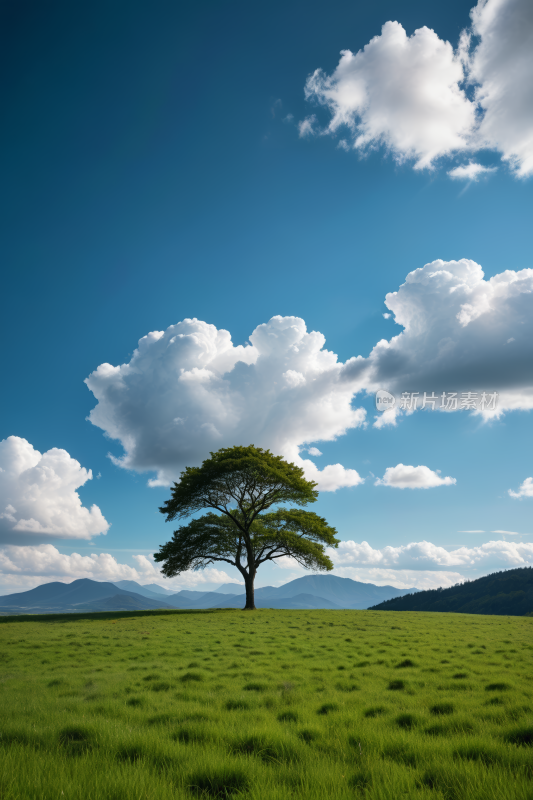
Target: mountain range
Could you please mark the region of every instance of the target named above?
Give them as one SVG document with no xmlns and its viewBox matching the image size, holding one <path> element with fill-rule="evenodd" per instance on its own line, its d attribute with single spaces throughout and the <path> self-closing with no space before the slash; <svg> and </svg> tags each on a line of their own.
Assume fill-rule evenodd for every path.
<svg viewBox="0 0 533 800">
<path fill-rule="evenodd" d="M 56 582 L 41 585 L 29 591 L 0 596 L 0 614 L 47 613 L 121 610 L 173 609 L 243 608 L 245 601 L 245 594 L 240 584 L 224 584 L 215 592 L 205 592 L 186 590 L 174 593 L 155 584 L 143 586 L 133 581 L 99 582 L 88 579 L 80 579 L 68 584 Z M 309 575 L 290 582 L 280 587 L 262 587 L 255 590 L 255 600 L 257 608 L 298 609 L 364 609 L 388 599 L 419 590 L 414 589 L 400 590 L 390 586 L 383 587 L 329 575 Z"/>
<path fill-rule="evenodd" d="M 131 609 L 138 610 L 165 608 L 174 608 L 161 600 L 151 598 L 136 592 L 126 591 L 109 582 L 99 582 L 88 579 L 78 579 L 69 584 L 54 582 L 42 585 L 28 591 L 0 597 L 0 614 L 39 613 L 53 613 L 69 611 L 108 611 L 111 599 L 118 606 L 115 610 Z"/>
</svg>

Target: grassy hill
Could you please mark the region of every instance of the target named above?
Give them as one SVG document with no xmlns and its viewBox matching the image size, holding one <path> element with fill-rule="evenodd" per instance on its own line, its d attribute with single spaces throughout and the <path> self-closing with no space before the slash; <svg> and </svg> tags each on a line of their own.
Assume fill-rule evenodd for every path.
<svg viewBox="0 0 533 800">
<path fill-rule="evenodd" d="M 498 615 L 523 616 L 533 611 L 533 568 L 527 567 L 496 573 L 446 589 L 427 590 L 388 600 L 372 607 L 372 610 L 401 611 L 431 611 Z"/>
<path fill-rule="evenodd" d="M 533 691 L 531 687 L 533 619 L 356 611 L 165 611 L 95 615 L 91 618 L 3 618 L 0 627 L 0 684 L 3 692 L 0 720 L 0 796 L 4 800 L 180 800 L 231 798 L 242 800 L 401 800 L 530 800 L 533 765 Z"/>
</svg>

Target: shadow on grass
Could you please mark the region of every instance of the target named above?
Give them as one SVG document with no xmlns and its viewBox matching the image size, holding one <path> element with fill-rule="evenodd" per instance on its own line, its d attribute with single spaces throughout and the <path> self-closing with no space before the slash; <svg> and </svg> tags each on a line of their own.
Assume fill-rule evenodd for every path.
<svg viewBox="0 0 533 800">
<path fill-rule="evenodd" d="M 197 795 L 223 799 L 230 798 L 244 794 L 249 790 L 249 780 L 244 770 L 227 768 L 223 769 L 197 773 L 191 777 L 189 787 L 192 792 Z"/>
<path fill-rule="evenodd" d="M 0 615 L 0 623 L 19 622 L 69 622 L 81 620 L 110 620 L 126 618 L 133 618 L 151 616 L 199 615 L 212 614 L 223 614 L 229 612 L 235 612 L 236 609 L 162 609 L 158 610 L 147 610 L 112 612 L 59 613 L 47 614 L 24 614 L 4 616 Z"/>
<path fill-rule="evenodd" d="M 374 718 L 386 713 L 387 713 L 387 709 L 382 706 L 371 707 L 367 709 L 362 713 L 365 718 Z"/>
<path fill-rule="evenodd" d="M 504 738 L 510 743 L 515 745 L 528 746 L 533 745 L 533 725 L 521 727 L 510 732 Z"/>
<path fill-rule="evenodd" d="M 275 763 L 291 762 L 299 760 L 299 754 L 291 745 L 283 741 L 278 741 L 258 735 L 253 735 L 239 740 L 231 749 L 235 753 L 256 756 L 266 763 L 277 762 Z"/>
<path fill-rule="evenodd" d="M 59 736 L 59 743 L 69 755 L 82 755 L 93 749 L 96 743 L 96 739 L 93 732 L 85 727 L 73 726 L 68 726 L 61 730 Z"/>
<path fill-rule="evenodd" d="M 41 747 L 41 741 L 37 736 L 22 729 L 14 729 L 10 730 L 4 730 L 0 732 L 0 746 L 22 745 L 37 748 Z"/>
</svg>

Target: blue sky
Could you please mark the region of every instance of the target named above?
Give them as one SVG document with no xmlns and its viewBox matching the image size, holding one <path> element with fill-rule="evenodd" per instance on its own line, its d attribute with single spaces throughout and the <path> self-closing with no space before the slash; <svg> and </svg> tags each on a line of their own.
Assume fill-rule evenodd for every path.
<svg viewBox="0 0 533 800">
<path fill-rule="evenodd" d="M 302 460 L 324 490 L 313 508 L 336 527 L 343 542 L 336 556 L 336 575 L 405 587 L 446 585 L 495 570 L 530 564 L 533 558 L 531 454 L 533 432 L 531 201 L 533 200 L 533 12 L 526 0 L 489 0 L 470 15 L 472 2 L 279 2 L 254 8 L 249 3 L 18 3 L 2 10 L 3 391 L 0 399 L 0 592 L 26 589 L 48 580 L 158 580 L 150 555 L 172 534 L 157 509 L 183 466 L 199 462 L 219 446 L 252 442 Z M 498 392 L 499 414 L 417 412 L 382 418 L 373 401 L 377 387 L 393 392 Z M 182 576 L 170 585 L 212 588 L 236 576 L 225 565 L 218 572 Z M 263 569 L 257 584 L 283 583 L 302 573 L 292 564 Z M 138 341 L 153 331 L 166 332 L 148 342 L 140 362 L 134 354 Z M 85 382 L 103 363 L 118 368 Z"/>
</svg>

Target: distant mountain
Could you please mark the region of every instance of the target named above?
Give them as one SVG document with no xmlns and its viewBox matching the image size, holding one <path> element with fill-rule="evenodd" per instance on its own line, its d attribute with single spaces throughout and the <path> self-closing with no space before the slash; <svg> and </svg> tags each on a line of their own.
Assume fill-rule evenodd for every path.
<svg viewBox="0 0 533 800">
<path fill-rule="evenodd" d="M 174 590 L 169 589 L 158 585 L 154 583 L 143 585 L 143 588 L 152 592 L 156 594 L 162 594 L 166 595 L 175 594 Z"/>
<path fill-rule="evenodd" d="M 215 589 L 214 591 L 218 593 L 228 594 L 233 595 L 242 594 L 244 591 L 244 587 L 242 584 L 232 583 L 226 583 Z"/>
<path fill-rule="evenodd" d="M 206 594 L 206 591 L 184 590 L 180 590 L 179 592 L 173 593 L 173 597 L 187 598 L 193 600 L 198 599 Z"/>
<path fill-rule="evenodd" d="M 372 610 L 401 611 L 427 611 L 498 615 L 521 616 L 533 611 L 533 570 L 530 566 L 496 573 L 445 589 L 441 588 L 419 592 L 415 595 L 407 595 L 388 600 L 372 607 Z"/>
<path fill-rule="evenodd" d="M 25 609 L 28 613 L 32 611 L 46 610 L 50 612 L 58 610 L 72 610 L 83 604 L 97 603 L 101 601 L 118 595 L 133 598 L 136 602 L 139 609 L 147 607 L 145 602 L 151 602 L 150 608 L 172 607 L 161 600 L 149 598 L 133 592 L 122 590 L 112 583 L 94 581 L 90 579 L 80 579 L 68 584 L 57 582 L 42 585 L 31 590 L 0 597 L 0 610 L 4 611 Z"/>
<path fill-rule="evenodd" d="M 283 609 L 310 609 L 329 609 L 340 610 L 341 607 L 333 602 L 324 598 L 304 593 L 285 598 L 264 600 L 264 601 L 259 600 L 259 607 Z"/>
<path fill-rule="evenodd" d="M 286 609 L 291 610 L 304 609 L 308 610 L 329 609 L 339 610 L 343 607 L 328 599 L 301 592 L 300 594 L 287 597 L 261 598 L 256 595 L 255 600 L 256 608 Z M 243 608 L 245 601 L 245 595 L 240 595 L 229 599 L 215 606 L 217 608 Z"/>
<path fill-rule="evenodd" d="M 123 590 L 129 591 L 133 591 L 148 597 L 156 597 L 169 596 L 176 593 L 172 590 L 161 587 L 154 583 L 146 585 L 142 585 L 134 581 L 121 580 L 114 582 L 114 585 Z"/>
<path fill-rule="evenodd" d="M 88 579 L 80 579 L 68 584 L 60 582 L 45 584 L 28 591 L 13 594 L 0 597 L 1 606 L 18 605 L 35 605 L 59 602 L 66 604 L 74 604 L 84 602 L 89 602 L 124 592 L 109 582 L 99 582 Z"/>
<path fill-rule="evenodd" d="M 81 579 L 68 584 L 57 582 L 44 584 L 31 590 L 0 597 L 0 613 L 52 613 L 62 611 L 104 610 L 128 608 L 135 610 L 150 608 L 203 609 L 212 608 L 243 608 L 245 604 L 244 587 L 238 584 L 223 584 L 218 592 L 203 592 L 188 590 L 161 595 L 133 581 L 121 581 L 114 583 Z M 391 586 L 381 587 L 331 575 L 309 575 L 290 582 L 280 587 L 259 587 L 254 594 L 257 608 L 312 609 L 363 609 L 378 602 L 403 595 L 414 590 L 401 591 Z M 229 587 L 238 594 L 229 594 Z"/>
<path fill-rule="evenodd" d="M 211 608 L 218 604 L 222 603 L 228 599 L 228 595 L 220 593 L 210 592 L 202 593 L 185 590 L 170 597 L 165 597 L 165 602 L 170 604 L 177 608 L 202 609 Z"/>
<path fill-rule="evenodd" d="M 210 591 L 180 590 L 179 592 L 166 596 L 166 602 L 172 602 L 177 599 L 181 605 L 183 599 L 192 602 L 191 607 L 196 607 L 200 608 L 207 607 L 204 602 L 204 598 L 213 602 L 219 599 L 224 600 L 227 596 L 231 596 L 244 591 L 244 587 L 237 584 L 225 584 L 220 588 L 224 590 Z M 224 587 L 234 587 L 231 592 L 227 591 Z M 201 605 L 194 605 L 199 602 Z"/>
<path fill-rule="evenodd" d="M 322 608 L 365 609 L 377 602 L 419 590 L 415 589 L 401 590 L 391 586 L 378 586 L 332 575 L 309 575 L 294 580 L 280 587 L 262 587 L 255 590 L 255 601 L 256 607 L 275 608 L 292 608 L 291 599 L 301 595 L 314 599 L 309 601 L 309 607 Z M 245 593 L 233 597 L 224 602 L 219 602 L 215 607 L 234 608 L 244 607 L 245 602 Z"/>
<path fill-rule="evenodd" d="M 143 596 L 154 599 L 162 599 L 163 595 L 150 590 L 145 586 L 140 585 L 136 581 L 122 580 L 113 583 L 118 588 L 125 591 L 130 591 Z"/>
<path fill-rule="evenodd" d="M 172 609 L 173 607 L 161 601 L 154 600 L 140 595 L 132 595 L 124 594 L 119 594 L 91 603 L 85 603 L 75 606 L 74 609 L 79 612 L 90 611 L 112 611 L 133 610 Z"/>
</svg>

